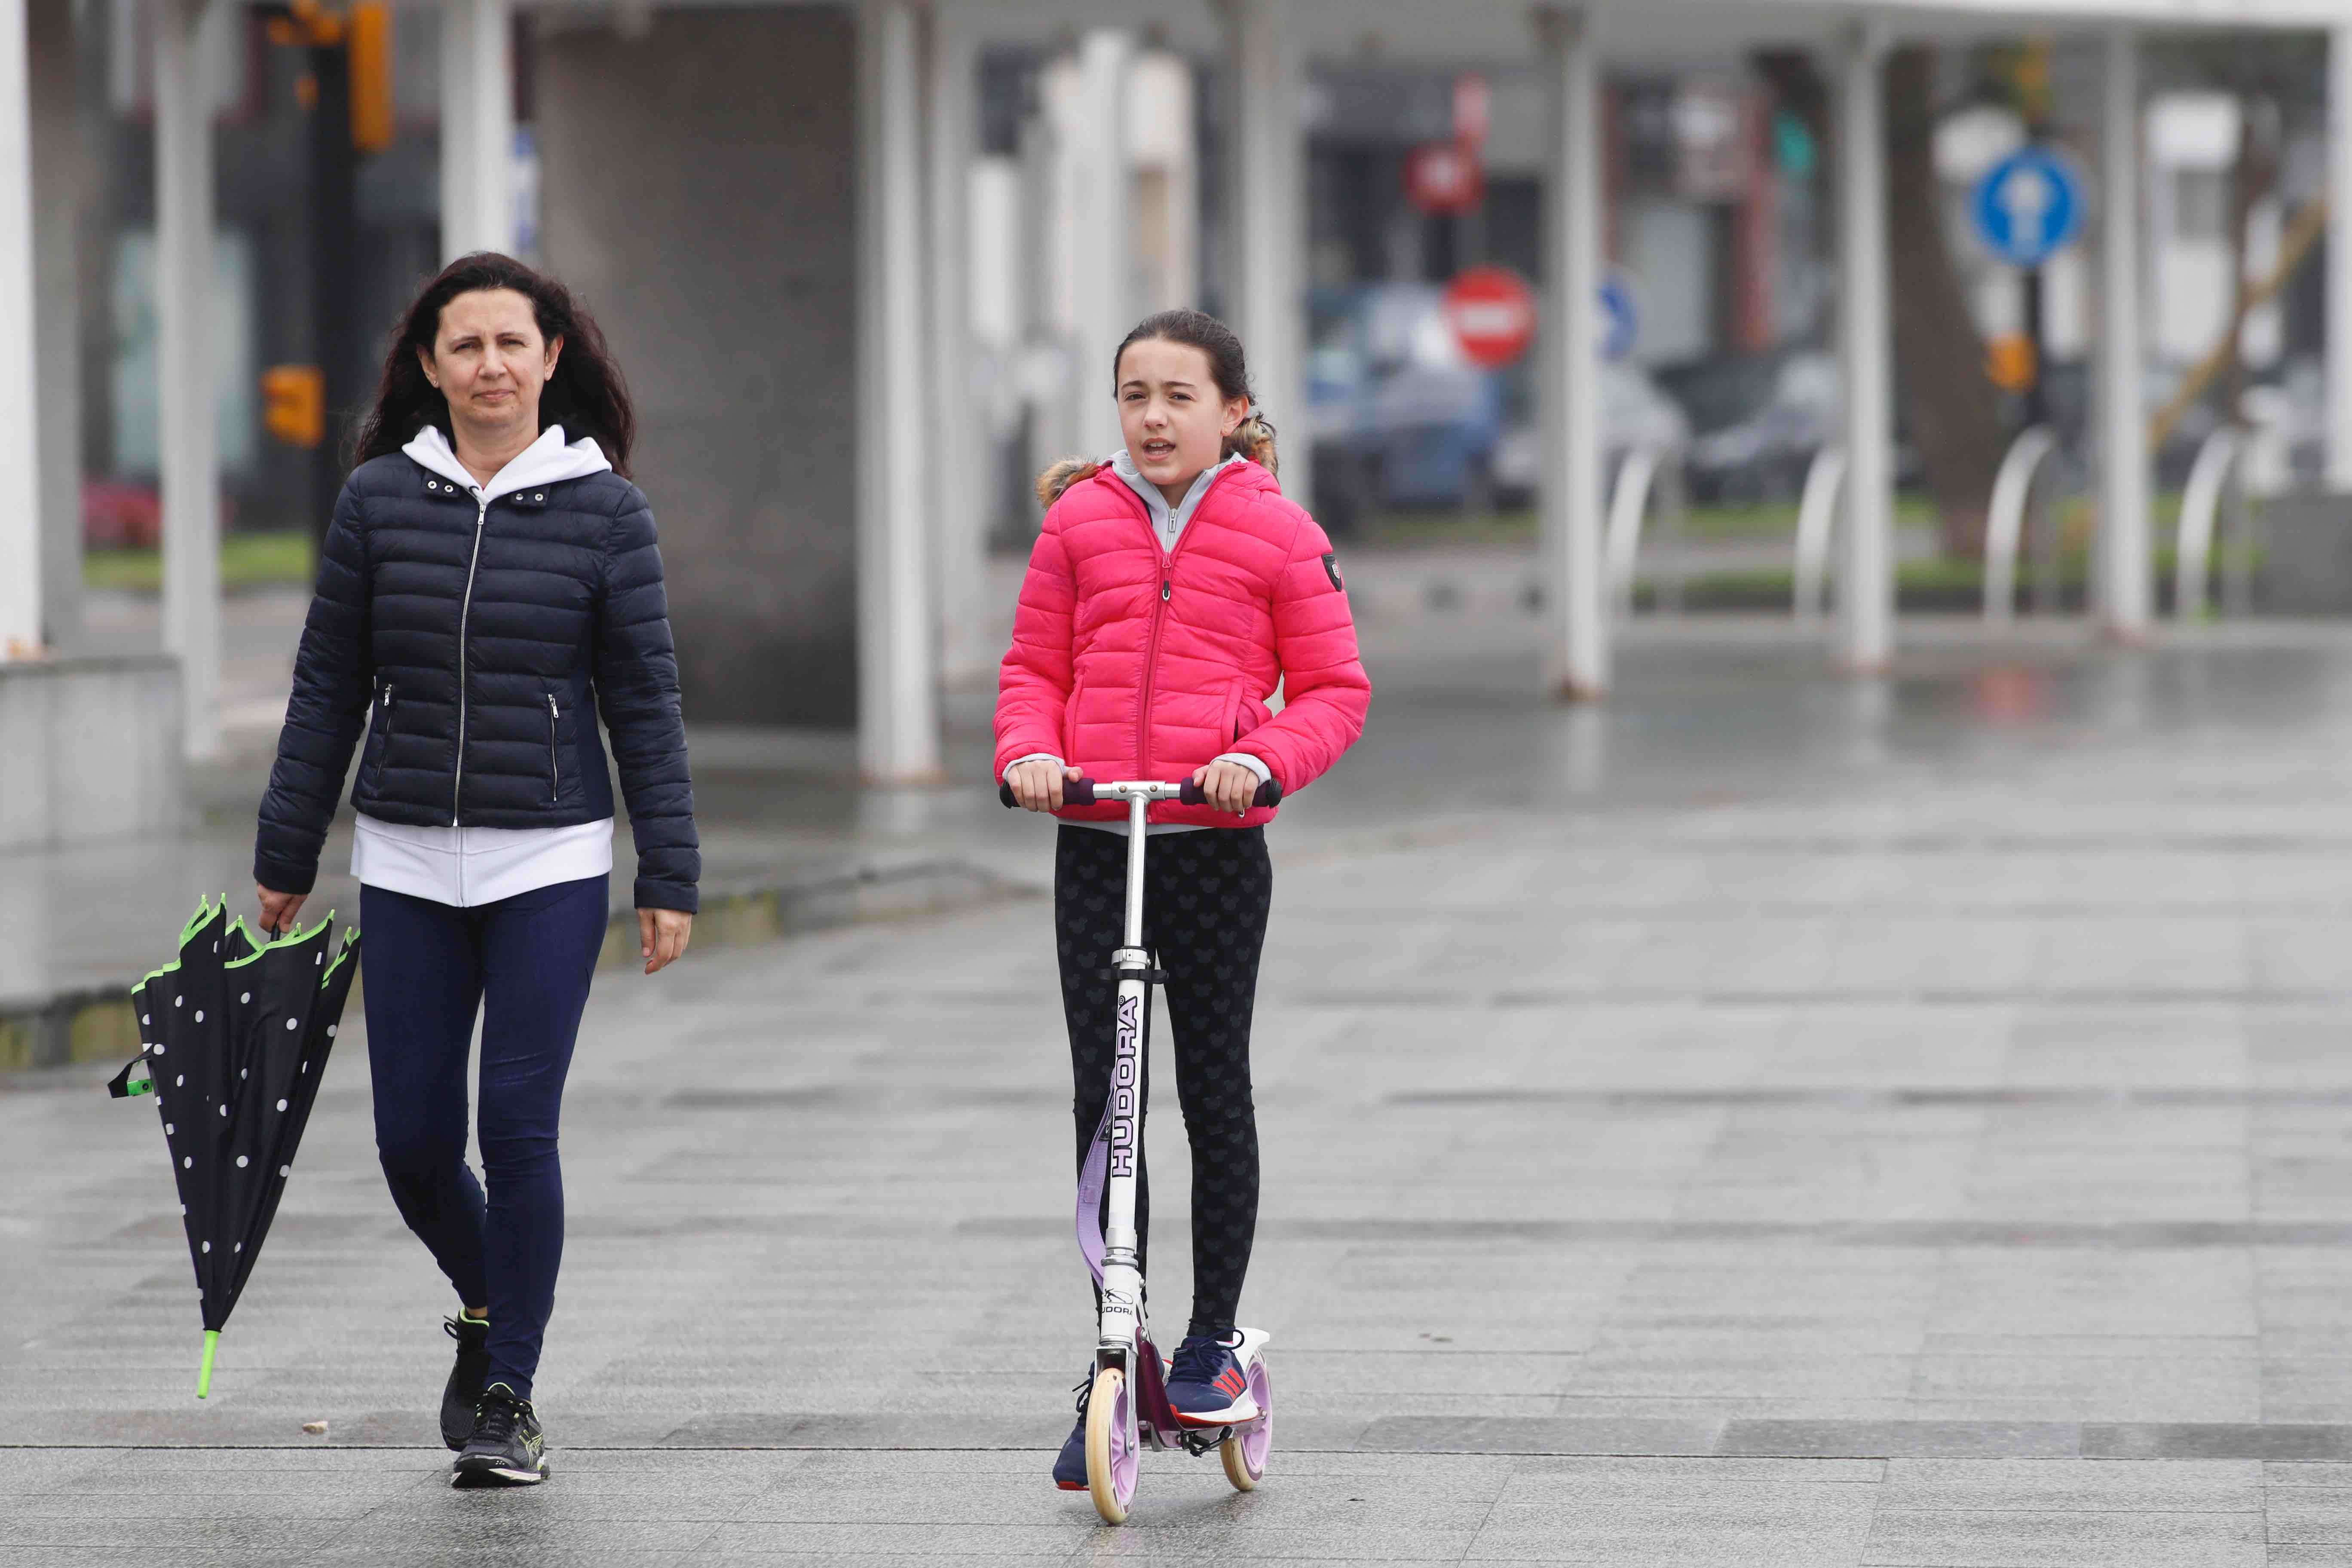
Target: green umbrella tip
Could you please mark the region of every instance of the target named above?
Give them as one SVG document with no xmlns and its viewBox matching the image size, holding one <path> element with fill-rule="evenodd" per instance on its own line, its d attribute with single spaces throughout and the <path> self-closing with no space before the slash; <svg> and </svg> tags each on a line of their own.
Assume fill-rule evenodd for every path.
<svg viewBox="0 0 2352 1568">
<path fill-rule="evenodd" d="M 219 1331 L 206 1331 L 197 1388 L 197 1398 L 207 1399 L 219 1337 Z"/>
</svg>

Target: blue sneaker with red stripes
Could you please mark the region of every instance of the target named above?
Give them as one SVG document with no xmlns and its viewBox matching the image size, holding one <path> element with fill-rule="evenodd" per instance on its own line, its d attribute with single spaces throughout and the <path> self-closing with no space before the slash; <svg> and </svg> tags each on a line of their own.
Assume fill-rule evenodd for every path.
<svg viewBox="0 0 2352 1568">
<path fill-rule="evenodd" d="M 1092 1384 L 1096 1370 L 1091 1361 L 1076 1387 L 1076 1423 L 1058 1453 L 1051 1474 L 1056 1487 L 1065 1490 L 1086 1490 L 1088 1486 L 1086 1466 L 1086 1427 Z"/>
<path fill-rule="evenodd" d="M 1176 1349 L 1165 1390 L 1180 1421 L 1187 1426 L 1213 1427 L 1255 1421 L 1260 1411 L 1249 1386 L 1248 1374 L 1236 1352 L 1244 1342 L 1237 1331 L 1227 1337 L 1190 1336 Z"/>
</svg>

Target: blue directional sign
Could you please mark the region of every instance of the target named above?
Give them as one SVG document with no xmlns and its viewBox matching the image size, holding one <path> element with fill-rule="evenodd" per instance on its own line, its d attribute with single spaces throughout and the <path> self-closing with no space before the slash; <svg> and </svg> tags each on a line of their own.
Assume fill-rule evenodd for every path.
<svg viewBox="0 0 2352 1568">
<path fill-rule="evenodd" d="M 1623 359 L 1631 353 L 1638 338 L 1638 311 L 1633 289 L 1624 276 L 1613 272 L 1605 277 L 1599 289 L 1600 338 L 1601 357 L 1612 362 Z"/>
<path fill-rule="evenodd" d="M 1969 205 L 1979 238 L 1999 258 L 2019 267 L 2037 267 L 2077 238 L 2084 221 L 2084 181 L 2065 155 L 2046 146 L 2024 146 L 1995 164 L 1978 183 Z"/>
</svg>

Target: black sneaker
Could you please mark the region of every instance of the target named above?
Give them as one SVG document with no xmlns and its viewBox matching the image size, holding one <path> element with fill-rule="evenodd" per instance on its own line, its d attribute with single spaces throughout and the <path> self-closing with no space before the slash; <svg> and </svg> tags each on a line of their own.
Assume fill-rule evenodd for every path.
<svg viewBox="0 0 2352 1568">
<path fill-rule="evenodd" d="M 1052 1477 L 1057 1487 L 1065 1490 L 1087 1490 L 1088 1486 L 1086 1465 L 1086 1436 L 1087 1411 L 1096 1368 L 1090 1364 L 1085 1376 L 1076 1386 L 1076 1424 L 1062 1447 L 1053 1468 Z"/>
<path fill-rule="evenodd" d="M 453 1485 L 460 1489 L 538 1485 L 549 1473 L 543 1432 L 530 1401 L 517 1398 L 504 1383 L 489 1385 L 478 1409 L 472 1434 L 453 1467 Z"/>
<path fill-rule="evenodd" d="M 446 1447 L 454 1451 L 463 1449 L 474 1428 L 477 1406 L 480 1402 L 488 1368 L 487 1343 L 488 1322 L 462 1316 L 445 1320 L 445 1330 L 457 1343 L 456 1362 L 445 1389 L 440 1418 L 441 1432 Z"/>
</svg>

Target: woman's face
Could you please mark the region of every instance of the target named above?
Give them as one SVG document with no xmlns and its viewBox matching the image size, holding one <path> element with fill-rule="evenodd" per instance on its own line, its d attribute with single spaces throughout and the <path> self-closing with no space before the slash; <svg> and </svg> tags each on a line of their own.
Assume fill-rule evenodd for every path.
<svg viewBox="0 0 2352 1568">
<path fill-rule="evenodd" d="M 1177 496 L 1222 456 L 1223 441 L 1248 414 L 1247 399 L 1221 397 L 1207 353 L 1198 347 L 1162 340 L 1146 340 L 1129 344 L 1119 359 L 1118 397 L 1122 432 L 1128 451 L 1147 481 Z"/>
<path fill-rule="evenodd" d="M 457 429 L 478 441 L 490 441 L 522 431 L 536 437 L 542 392 L 557 363 L 563 342 L 542 341 L 530 300 L 518 290 L 478 289 L 456 295 L 443 307 L 432 353 L 420 354 L 427 378 L 445 395 Z"/>
</svg>

